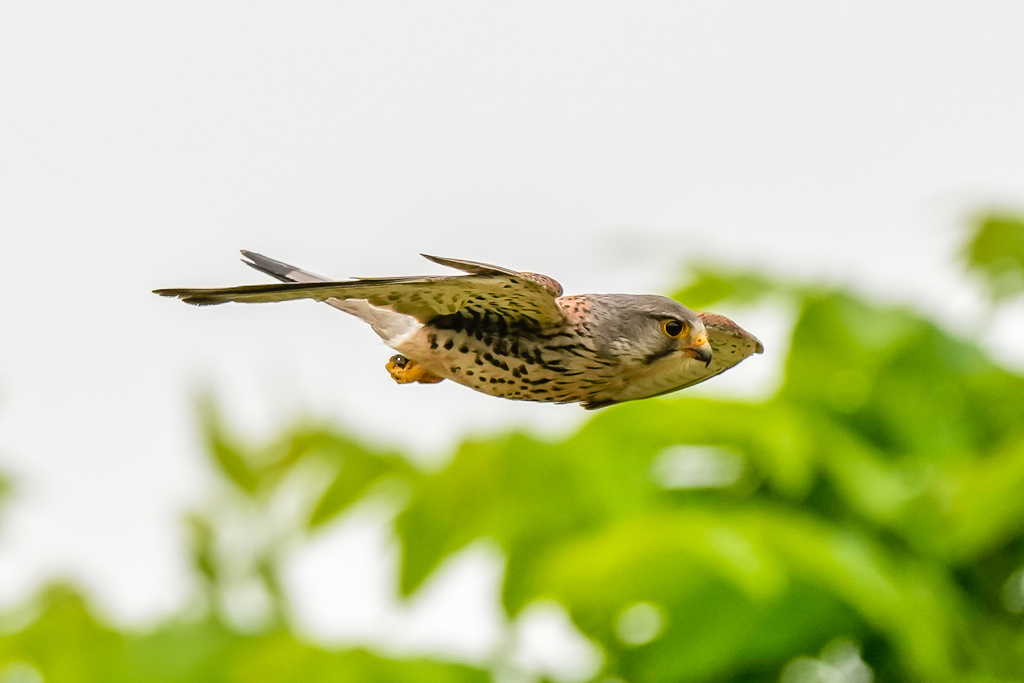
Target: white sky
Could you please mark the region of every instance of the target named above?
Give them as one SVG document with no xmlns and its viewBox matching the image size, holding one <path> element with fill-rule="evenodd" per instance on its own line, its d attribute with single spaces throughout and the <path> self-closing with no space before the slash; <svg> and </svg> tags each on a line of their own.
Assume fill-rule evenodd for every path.
<svg viewBox="0 0 1024 683">
<path fill-rule="evenodd" d="M 154 287 L 243 284 L 263 280 L 234 259 L 244 247 L 333 276 L 439 272 L 416 254 L 437 253 L 552 274 L 570 291 L 662 291 L 677 281 L 673 266 L 695 256 L 853 284 L 874 294 L 912 303 L 956 329 L 977 298 L 957 277 L 952 258 L 965 215 L 990 204 L 1024 207 L 1024 63 L 1020 48 L 1024 6 L 1017 2 L 311 3 L 260 2 L 82 3 L 35 1 L 0 4 L 0 230 L 4 259 L 0 292 L 0 469 L 16 476 L 20 495 L 5 511 L 0 529 L 0 602 L 17 601 L 49 576 L 74 575 L 117 620 L 142 621 L 179 608 L 189 591 L 179 519 L 183 510 L 203 500 L 210 483 L 196 442 L 191 400 L 199 386 L 213 387 L 234 423 L 248 435 L 267 435 L 299 413 L 332 418 L 367 436 L 397 442 L 435 459 L 460 435 L 519 425 L 556 433 L 584 419 L 580 408 L 505 403 L 452 386 L 398 387 L 382 369 L 389 353 L 367 328 L 316 304 L 195 309 L 148 294 Z M 772 359 L 754 359 L 719 381 L 719 390 L 770 383 Z M 754 314 L 741 322 L 774 349 L 781 349 L 785 325 Z M 1004 325 L 1003 356 L 1014 357 L 1015 327 Z"/>
</svg>

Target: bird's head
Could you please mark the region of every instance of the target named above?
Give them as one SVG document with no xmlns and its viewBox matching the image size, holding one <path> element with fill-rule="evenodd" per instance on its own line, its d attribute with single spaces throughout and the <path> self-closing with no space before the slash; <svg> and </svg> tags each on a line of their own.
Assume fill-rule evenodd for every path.
<svg viewBox="0 0 1024 683">
<path fill-rule="evenodd" d="M 606 308 L 596 335 L 600 343 L 616 356 L 648 366 L 663 365 L 668 360 L 673 366 L 692 358 L 707 366 L 712 361 L 712 351 L 703 322 L 693 311 L 669 298 L 653 295 L 609 295 L 604 301 Z"/>
</svg>

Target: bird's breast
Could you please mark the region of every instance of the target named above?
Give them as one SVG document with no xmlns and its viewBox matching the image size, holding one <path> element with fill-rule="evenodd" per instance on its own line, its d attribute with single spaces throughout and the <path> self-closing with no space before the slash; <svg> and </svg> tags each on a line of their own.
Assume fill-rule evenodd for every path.
<svg viewBox="0 0 1024 683">
<path fill-rule="evenodd" d="M 510 399 L 549 402 L 575 402 L 589 400 L 596 393 L 606 391 L 614 373 L 612 368 L 572 330 L 509 330 L 489 329 L 483 326 L 467 329 L 452 329 L 428 324 L 395 349 L 427 368 L 433 373 L 487 394 Z"/>
</svg>

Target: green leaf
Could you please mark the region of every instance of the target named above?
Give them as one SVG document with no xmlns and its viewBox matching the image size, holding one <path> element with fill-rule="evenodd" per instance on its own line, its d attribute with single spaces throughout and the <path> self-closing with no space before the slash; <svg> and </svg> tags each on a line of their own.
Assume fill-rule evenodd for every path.
<svg viewBox="0 0 1024 683">
<path fill-rule="evenodd" d="M 414 590 L 445 557 L 480 537 L 493 537 L 504 548 L 530 547 L 550 542 L 576 529 L 598 523 L 610 502 L 602 498 L 603 486 L 591 487 L 587 467 L 581 468 L 579 455 L 569 450 L 558 450 L 529 438 L 515 435 L 488 444 L 473 443 L 463 446 L 447 468 L 423 478 L 414 491 L 410 504 L 397 518 L 397 530 L 404 546 L 400 588 L 406 595 Z"/>
<path fill-rule="evenodd" d="M 215 551 L 215 534 L 213 525 L 209 519 L 200 515 L 193 513 L 186 515 L 185 522 L 189 535 L 188 539 L 194 566 L 209 584 L 214 585 L 218 583 L 220 578 L 220 573 Z"/>
<path fill-rule="evenodd" d="M 202 433 L 205 438 L 208 451 L 219 471 L 247 495 L 255 495 L 261 483 L 261 477 L 249 463 L 246 452 L 226 434 L 222 421 L 212 399 L 207 397 L 197 401 L 197 409 L 200 419 Z"/>
<path fill-rule="evenodd" d="M 1009 213 L 991 213 L 977 220 L 974 231 L 964 250 L 964 258 L 968 267 L 982 276 L 994 300 L 999 301 L 1021 294 L 1024 290 L 1024 215 Z"/>
<path fill-rule="evenodd" d="M 940 536 L 947 555 L 954 562 L 990 553 L 1004 544 L 1024 536 L 1024 436 L 1010 441 L 983 459 L 947 473 L 933 493 L 938 522 L 947 532 Z"/>
<path fill-rule="evenodd" d="M 353 441 L 334 434 L 321 433 L 316 435 L 306 447 L 314 457 L 326 458 L 336 466 L 336 474 L 314 508 L 309 523 L 312 529 L 332 519 L 361 498 L 373 484 L 388 476 L 398 476 L 405 480 L 413 479 L 418 475 L 405 461 L 396 455 L 376 453 L 370 451 Z"/>
</svg>

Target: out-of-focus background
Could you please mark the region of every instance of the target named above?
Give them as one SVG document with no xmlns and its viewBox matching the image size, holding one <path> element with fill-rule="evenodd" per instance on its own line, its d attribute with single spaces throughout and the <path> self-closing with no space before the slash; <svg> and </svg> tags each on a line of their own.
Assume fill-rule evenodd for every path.
<svg viewBox="0 0 1024 683">
<path fill-rule="evenodd" d="M 1019 3 L 438 3 L 31 3 L 0 5 L 0 331 L 0 682 L 293 680 L 406 681 L 1018 681 L 1024 668 L 1024 98 Z M 335 277 L 439 273 L 419 252 L 485 261 L 555 276 L 569 292 L 664 292 L 694 308 L 728 314 L 763 340 L 767 352 L 686 393 L 598 411 L 500 401 L 451 385 L 395 386 L 382 366 L 391 353 L 359 322 L 315 303 L 197 309 L 150 295 L 152 288 L 263 282 L 234 259 L 244 247 Z"/>
</svg>

